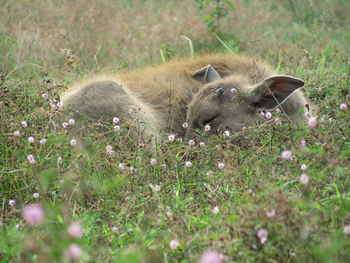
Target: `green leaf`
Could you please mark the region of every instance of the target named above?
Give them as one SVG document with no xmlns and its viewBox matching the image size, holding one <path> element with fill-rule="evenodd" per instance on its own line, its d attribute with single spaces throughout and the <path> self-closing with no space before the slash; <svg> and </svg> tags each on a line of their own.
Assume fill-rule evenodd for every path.
<svg viewBox="0 0 350 263">
<path fill-rule="evenodd" d="M 235 11 L 235 6 L 232 2 L 228 0 L 223 0 L 225 1 L 227 5 L 229 5 L 232 10 Z"/>
<path fill-rule="evenodd" d="M 59 223 L 63 225 L 64 222 L 62 216 L 59 214 L 57 214 L 57 218 L 59 222 Z"/>
</svg>

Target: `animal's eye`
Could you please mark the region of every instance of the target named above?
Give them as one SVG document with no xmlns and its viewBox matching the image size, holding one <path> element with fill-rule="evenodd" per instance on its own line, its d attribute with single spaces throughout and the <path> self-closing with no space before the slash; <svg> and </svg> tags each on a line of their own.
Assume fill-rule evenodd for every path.
<svg viewBox="0 0 350 263">
<path fill-rule="evenodd" d="M 216 94 L 218 95 L 222 95 L 224 92 L 223 88 L 217 88 L 215 91 Z"/>
<path fill-rule="evenodd" d="M 215 116 L 211 118 L 204 121 L 203 120 L 203 125 L 206 125 L 212 123 L 217 116 Z"/>
</svg>

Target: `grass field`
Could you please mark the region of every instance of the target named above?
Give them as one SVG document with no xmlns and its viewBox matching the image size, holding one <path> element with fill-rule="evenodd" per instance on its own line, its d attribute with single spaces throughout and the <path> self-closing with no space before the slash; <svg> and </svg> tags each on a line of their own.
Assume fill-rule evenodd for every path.
<svg viewBox="0 0 350 263">
<path fill-rule="evenodd" d="M 235 9 L 221 1 L 225 12 L 215 32 L 210 31 L 203 18 L 215 9 L 214 1 L 205 8 L 198 10 L 198 1 L 180 0 L 103 0 L 99 1 L 37 0 L 0 0 L 0 217 L 0 262 L 183 262 L 210 262 L 208 251 L 216 251 L 210 255 L 225 262 L 350 262 L 350 51 L 350 2 L 346 0 L 322 1 L 256 0 L 232 1 Z M 191 55 L 190 43 L 183 35 L 192 41 L 195 56 L 210 52 L 233 52 L 263 59 L 279 71 L 306 80 L 305 94 L 313 108 L 313 115 L 317 117 L 316 127 L 290 125 L 282 114 L 272 113 L 281 120 L 253 129 L 241 145 L 234 145 L 230 137 L 201 135 L 204 146 L 187 144 L 178 138 L 171 143 L 166 137 L 154 147 L 136 144 L 132 149 L 123 147 L 127 141 L 127 127 L 121 122 L 116 133 L 111 122 L 106 122 L 108 130 L 102 133 L 95 132 L 98 123 L 91 125 L 86 148 L 75 147 L 68 129 L 53 126 L 59 95 L 74 81 L 98 72 L 130 70 L 152 64 L 161 64 L 172 58 Z M 292 160 L 282 158 L 286 150 L 291 152 Z M 114 151 L 113 155 L 106 151 L 108 144 Z"/>
</svg>

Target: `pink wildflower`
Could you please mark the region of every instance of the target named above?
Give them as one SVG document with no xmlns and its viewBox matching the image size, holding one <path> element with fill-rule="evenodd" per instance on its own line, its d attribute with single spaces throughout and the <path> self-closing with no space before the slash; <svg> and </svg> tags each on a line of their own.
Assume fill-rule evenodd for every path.
<svg viewBox="0 0 350 263">
<path fill-rule="evenodd" d="M 77 260 L 81 257 L 82 251 L 81 247 L 76 244 L 72 243 L 64 252 L 64 256 L 69 259 L 72 260 Z"/>
<path fill-rule="evenodd" d="M 225 164 L 220 162 L 219 164 L 218 162 L 218 168 L 220 169 L 224 169 L 225 165 Z"/>
<path fill-rule="evenodd" d="M 31 204 L 33 205 L 28 205 L 24 208 L 23 212 L 23 216 L 25 220 L 28 224 L 30 224 L 34 225 L 42 223 L 44 220 L 45 214 L 43 209 L 40 205 L 36 204 Z"/>
<path fill-rule="evenodd" d="M 114 132 L 118 132 L 120 130 L 120 126 L 116 125 L 112 128 L 114 128 Z"/>
<path fill-rule="evenodd" d="M 40 141 L 41 146 L 42 145 L 46 144 L 47 140 L 44 138 L 43 137 Z"/>
<path fill-rule="evenodd" d="M 69 119 L 68 122 L 69 125 L 73 126 L 75 124 L 75 120 L 73 119 Z"/>
<path fill-rule="evenodd" d="M 58 167 L 62 166 L 63 162 L 63 159 L 60 155 L 57 159 L 57 167 Z"/>
<path fill-rule="evenodd" d="M 300 146 L 303 147 L 304 147 L 306 143 L 305 140 L 303 140 L 300 142 Z"/>
<path fill-rule="evenodd" d="M 169 142 L 173 142 L 175 139 L 175 135 L 173 134 L 169 135 L 168 138 Z"/>
<path fill-rule="evenodd" d="M 266 112 L 265 117 L 267 119 L 271 119 L 272 117 L 272 116 L 271 112 Z"/>
<path fill-rule="evenodd" d="M 154 159 L 150 159 L 152 160 L 150 161 L 152 165 L 153 165 L 157 164 L 157 160 L 153 158 Z"/>
<path fill-rule="evenodd" d="M 188 123 L 186 122 L 185 121 L 182 125 L 182 126 L 184 129 L 188 128 Z"/>
<path fill-rule="evenodd" d="M 73 139 L 70 141 L 70 144 L 71 146 L 75 146 L 77 142 L 75 141 L 77 140 Z"/>
<path fill-rule="evenodd" d="M 263 244 L 267 241 L 268 235 L 268 231 L 265 229 L 262 228 L 258 230 L 257 235 L 260 240 L 261 244 Z"/>
<path fill-rule="evenodd" d="M 276 113 L 280 113 L 281 111 L 281 109 L 280 108 L 276 108 L 275 111 Z"/>
<path fill-rule="evenodd" d="M 74 222 L 70 224 L 67 230 L 68 234 L 72 237 L 74 238 L 78 238 L 82 237 L 83 233 L 83 230 L 81 224 L 77 222 Z"/>
<path fill-rule="evenodd" d="M 40 194 L 38 193 L 34 193 L 33 196 L 36 200 L 37 199 L 40 197 Z"/>
<path fill-rule="evenodd" d="M 33 136 L 29 136 L 31 137 L 28 137 L 28 141 L 31 143 L 34 143 L 35 142 L 35 138 Z"/>
<path fill-rule="evenodd" d="M 217 251 L 210 250 L 203 252 L 199 260 L 199 263 L 221 263 L 223 259 L 223 255 L 217 252 Z"/>
<path fill-rule="evenodd" d="M 290 159 L 292 156 L 292 152 L 288 150 L 284 150 L 281 154 L 281 157 L 284 159 Z"/>
<path fill-rule="evenodd" d="M 173 250 L 179 247 L 179 245 L 180 245 L 178 241 L 174 239 L 172 239 L 169 244 L 169 247 Z"/>
<path fill-rule="evenodd" d="M 26 121 L 22 121 L 21 124 L 25 129 L 28 125 Z"/>
<path fill-rule="evenodd" d="M 195 145 L 195 141 L 193 140 L 189 140 L 188 144 L 191 146 Z"/>
<path fill-rule="evenodd" d="M 309 177 L 304 173 L 302 173 L 300 177 L 300 183 L 301 183 L 305 185 L 307 185 L 309 181 Z"/>
<path fill-rule="evenodd" d="M 118 117 L 114 117 L 113 119 L 113 123 L 116 124 L 117 124 L 121 121 L 120 120 Z"/>
<path fill-rule="evenodd" d="M 313 128 L 317 126 L 317 118 L 315 117 L 310 117 L 308 121 L 308 126 L 311 128 Z"/>
<path fill-rule="evenodd" d="M 265 117 L 265 113 L 262 111 L 260 111 L 259 116 L 260 117 L 262 118 Z"/>
<path fill-rule="evenodd" d="M 350 235 L 350 225 L 346 225 L 343 230 L 344 234 L 349 235 Z"/>
<path fill-rule="evenodd" d="M 13 135 L 15 136 L 19 136 L 20 134 L 20 132 L 18 131 L 14 131 Z"/>
<path fill-rule="evenodd" d="M 28 159 L 30 164 L 32 164 L 36 163 L 36 161 L 33 155 L 28 155 L 27 159 Z"/>
<path fill-rule="evenodd" d="M 16 205 L 16 201 L 14 200 L 9 200 L 9 205 L 12 207 Z"/>
<path fill-rule="evenodd" d="M 230 132 L 226 130 L 227 131 L 224 131 L 223 135 L 224 137 L 228 137 L 230 134 Z"/>
<path fill-rule="evenodd" d="M 219 209 L 216 205 L 212 210 L 213 214 L 215 214 L 219 213 Z"/>
<path fill-rule="evenodd" d="M 271 210 L 266 212 L 266 216 L 270 218 L 274 217 L 275 215 L 275 209 L 273 209 Z"/>
<path fill-rule="evenodd" d="M 343 111 L 345 111 L 347 109 L 347 105 L 344 103 L 343 102 L 340 106 L 340 110 Z"/>
<path fill-rule="evenodd" d="M 69 124 L 68 122 L 63 122 L 62 125 L 63 128 L 66 129 L 68 128 Z"/>
<path fill-rule="evenodd" d="M 185 166 L 188 167 L 192 167 L 192 163 L 190 161 L 186 161 Z"/>
<path fill-rule="evenodd" d="M 233 88 L 232 87 L 230 91 L 232 92 L 230 93 L 236 93 L 237 91 L 237 89 Z"/>
<path fill-rule="evenodd" d="M 204 142 L 200 142 L 199 145 L 200 147 L 204 147 L 205 145 L 205 143 Z"/>
<path fill-rule="evenodd" d="M 302 164 L 301 166 L 301 170 L 306 170 L 307 168 L 306 164 Z"/>
<path fill-rule="evenodd" d="M 205 128 L 205 132 L 209 132 L 211 128 L 210 125 L 206 125 Z"/>
</svg>

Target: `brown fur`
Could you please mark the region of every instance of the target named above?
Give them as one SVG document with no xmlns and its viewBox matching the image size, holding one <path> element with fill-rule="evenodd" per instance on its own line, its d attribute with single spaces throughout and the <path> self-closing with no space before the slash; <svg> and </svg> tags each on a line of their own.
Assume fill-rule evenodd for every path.
<svg viewBox="0 0 350 263">
<path fill-rule="evenodd" d="M 192 124 L 197 117 L 192 114 L 195 107 L 201 103 L 204 92 L 196 93 L 200 90 L 207 89 L 208 86 L 193 78 L 193 73 L 209 64 L 225 79 L 219 81 L 230 87 L 230 82 L 237 83 L 237 87 L 242 83 L 249 86 L 259 83 L 268 77 L 275 74 L 270 67 L 262 63 L 257 63 L 254 59 L 231 55 L 207 55 L 192 59 L 178 59 L 156 67 L 149 67 L 139 70 L 110 76 L 104 75 L 83 82 L 70 89 L 61 96 L 63 104 L 74 109 L 92 120 L 96 120 L 100 117 L 112 117 L 117 116 L 123 118 L 127 116 L 130 108 L 140 108 L 138 120 L 151 124 L 156 131 L 171 132 L 184 137 L 185 133 L 181 125 L 188 118 Z M 204 103 L 208 111 L 217 106 Z M 298 93 L 293 101 L 300 99 L 304 103 L 302 95 Z M 196 95 L 193 102 L 193 94 Z"/>
</svg>

